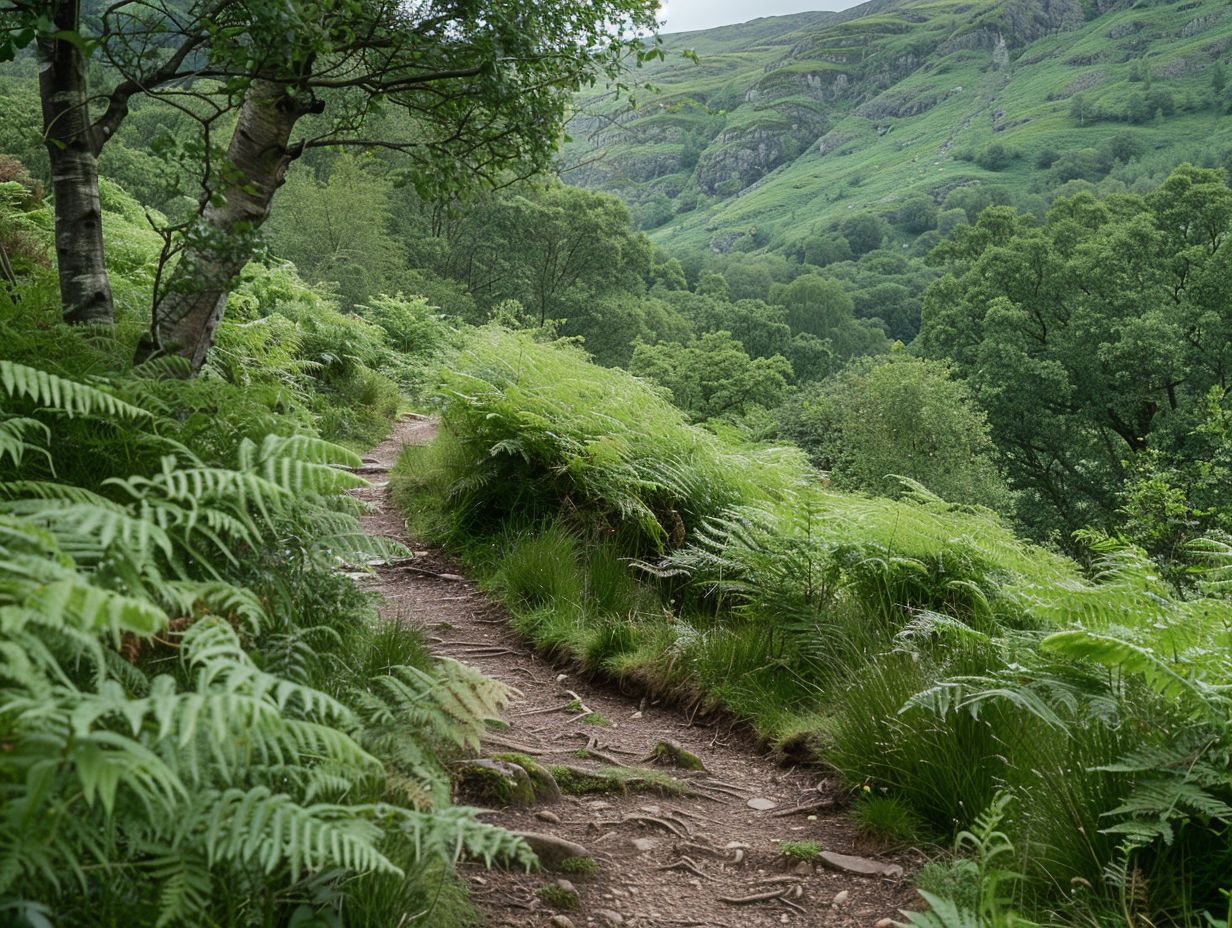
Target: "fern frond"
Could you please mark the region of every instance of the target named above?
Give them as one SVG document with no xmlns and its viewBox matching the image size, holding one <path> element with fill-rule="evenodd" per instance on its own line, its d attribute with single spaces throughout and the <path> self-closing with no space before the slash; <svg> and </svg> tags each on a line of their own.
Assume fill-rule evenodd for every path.
<svg viewBox="0 0 1232 928">
<path fill-rule="evenodd" d="M 268 787 L 256 787 L 247 791 L 238 789 L 207 793 L 204 798 L 208 811 L 204 817 L 206 828 L 204 844 L 210 863 L 223 860 L 260 865 L 268 874 L 280 865 L 289 866 L 292 880 L 298 880 L 303 872 L 334 866 L 357 872 L 378 872 L 401 876 L 403 872 L 376 848 L 382 832 L 371 819 L 382 811 L 378 807 L 344 806 L 324 803 L 302 806 L 286 795 L 273 793 Z"/>
<path fill-rule="evenodd" d="M 46 448 L 32 443 L 28 437 L 28 433 L 41 431 L 44 442 L 50 438 L 50 431 L 45 424 L 30 418 L 13 417 L 0 419 L 0 463 L 6 456 L 10 458 L 14 467 L 19 467 L 25 455 L 30 452 L 42 454 L 50 466 L 51 457 Z"/>
<path fill-rule="evenodd" d="M 97 414 L 124 419 L 151 418 L 150 412 L 120 400 L 109 392 L 7 360 L 0 360 L 0 389 L 10 397 L 31 400 L 42 408 L 65 413 L 70 416 L 88 416 Z"/>
</svg>

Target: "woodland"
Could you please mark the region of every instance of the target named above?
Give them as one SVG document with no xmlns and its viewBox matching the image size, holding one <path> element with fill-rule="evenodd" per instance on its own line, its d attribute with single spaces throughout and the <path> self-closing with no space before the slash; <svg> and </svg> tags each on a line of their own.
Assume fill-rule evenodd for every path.
<svg viewBox="0 0 1232 928">
<path fill-rule="evenodd" d="M 826 772 L 854 829 L 886 852 L 913 851 L 913 901 L 897 922 L 929 928 L 1044 926 L 1229 928 L 1232 906 L 1232 66 L 1232 16 L 1216 2 L 874 0 L 845 14 L 800 14 L 683 36 L 658 36 L 656 0 L 118 0 L 0 0 L 0 924 L 19 926 L 217 926 L 225 928 L 482 925 L 463 873 L 545 868 L 525 839 L 493 823 L 459 777 L 518 694 L 434 647 L 423 627 L 382 618 L 364 576 L 420 553 L 364 528 L 367 453 L 409 415 L 434 422 L 434 440 L 402 449 L 387 489 L 414 541 L 449 555 L 505 614 L 521 642 L 568 672 L 727 718 L 785 767 Z M 957 74 L 983 97 L 965 122 L 941 85 Z M 848 925 L 819 901 L 796 924 Z M 939 160 L 933 177 L 900 139 L 911 134 Z M 738 151 L 749 137 L 778 156 L 756 165 Z M 781 853 L 807 862 L 818 848 L 806 841 Z M 1101 70 L 1076 89 L 1067 68 Z"/>
</svg>

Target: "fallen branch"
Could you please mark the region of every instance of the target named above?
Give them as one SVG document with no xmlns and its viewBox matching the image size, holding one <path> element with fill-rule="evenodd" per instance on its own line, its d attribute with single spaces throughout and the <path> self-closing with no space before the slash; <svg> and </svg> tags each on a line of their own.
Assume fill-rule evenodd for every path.
<svg viewBox="0 0 1232 928">
<path fill-rule="evenodd" d="M 784 895 L 778 897 L 777 901 L 786 906 L 802 914 L 807 914 L 806 908 L 798 903 L 791 900 Z"/>
<path fill-rule="evenodd" d="M 553 706 L 551 707 L 545 707 L 518 713 L 517 716 L 523 718 L 538 715 L 564 711 L 568 707 L 560 706 Z"/>
<path fill-rule="evenodd" d="M 474 657 L 492 657 L 520 653 L 512 649 L 499 647 L 492 648 L 465 648 L 450 652 L 445 656 L 458 655 L 462 655 Z"/>
<path fill-rule="evenodd" d="M 761 902 L 772 901 L 784 897 L 790 888 L 782 888 L 770 891 L 763 892 L 741 897 L 734 897 L 724 896 L 718 897 L 718 901 L 729 904 L 736 905 L 754 904 Z"/>
<path fill-rule="evenodd" d="M 466 578 L 460 575 L 449 573 L 443 573 L 431 571 L 423 568 L 414 567 L 409 565 L 394 566 L 392 569 L 410 572 L 438 579 L 456 582 L 466 582 Z"/>
<path fill-rule="evenodd" d="M 682 856 L 680 859 L 670 864 L 660 866 L 656 868 L 659 871 L 683 870 L 691 873 L 703 879 L 710 880 L 716 879 L 708 874 L 697 865 L 696 862 L 687 856 Z"/>
<path fill-rule="evenodd" d="M 616 758 L 594 748 L 588 747 L 580 750 L 585 751 L 588 757 L 604 762 L 614 767 L 631 769 L 635 769 Z"/>
<path fill-rule="evenodd" d="M 690 830 L 681 822 L 644 814 L 628 814 L 621 819 L 621 823 L 638 822 L 656 825 L 679 837 L 686 838 L 690 837 Z"/>
<path fill-rule="evenodd" d="M 828 810 L 834 808 L 836 804 L 835 800 L 831 798 L 825 799 L 787 809 L 776 811 L 772 813 L 772 817 L 785 817 L 798 814 L 802 814 Z"/>
</svg>

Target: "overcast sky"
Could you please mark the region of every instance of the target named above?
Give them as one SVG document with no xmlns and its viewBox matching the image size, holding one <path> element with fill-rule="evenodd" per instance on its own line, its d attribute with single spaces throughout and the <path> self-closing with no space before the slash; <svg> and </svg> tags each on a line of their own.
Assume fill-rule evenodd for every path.
<svg viewBox="0 0 1232 928">
<path fill-rule="evenodd" d="M 863 0 L 665 0 L 661 5 L 661 18 L 667 18 L 663 32 L 677 32 L 699 30 L 727 24 L 742 22 L 760 17 L 816 10 L 841 10 L 854 6 Z"/>
</svg>

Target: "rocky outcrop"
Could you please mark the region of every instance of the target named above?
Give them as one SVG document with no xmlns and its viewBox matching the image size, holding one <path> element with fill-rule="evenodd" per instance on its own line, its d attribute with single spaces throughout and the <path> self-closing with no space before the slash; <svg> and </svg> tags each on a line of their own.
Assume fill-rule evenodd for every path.
<svg viewBox="0 0 1232 928">
<path fill-rule="evenodd" d="M 889 91 L 878 96 L 858 108 L 855 114 L 871 120 L 879 120 L 889 118 L 906 118 L 926 112 L 950 97 L 962 92 L 962 87 L 953 87 L 945 90 L 929 88 L 906 91 Z"/>
<path fill-rule="evenodd" d="M 1061 90 L 1047 95 L 1046 99 L 1050 101 L 1065 100 L 1101 84 L 1107 80 L 1107 73 L 1102 70 L 1096 70 L 1081 75 L 1073 80 Z"/>
<path fill-rule="evenodd" d="M 821 102 L 829 102 L 841 99 L 850 94 L 854 83 L 853 76 L 844 71 L 819 68 L 815 70 L 803 72 L 783 70 L 773 71 L 746 92 L 744 98 L 747 103 L 762 103 L 789 96 L 803 95 Z"/>
<path fill-rule="evenodd" d="M 697 168 L 697 183 L 702 190 L 708 193 L 715 193 L 726 182 L 733 178 L 739 178 L 739 189 L 745 187 L 788 160 L 789 138 L 788 134 L 761 129 L 755 129 L 736 140 L 706 150 L 700 157 Z M 799 149 L 793 142 L 791 148 Z"/>
<path fill-rule="evenodd" d="M 1178 32 L 1179 37 L 1186 38 L 1198 35 L 1212 28 L 1225 18 L 1226 12 L 1214 12 L 1196 17 L 1184 25 Z"/>
</svg>

